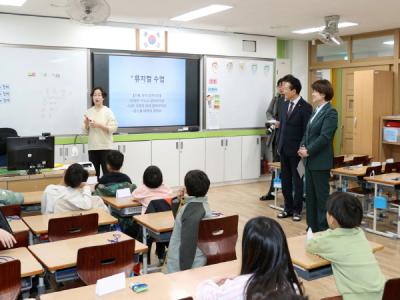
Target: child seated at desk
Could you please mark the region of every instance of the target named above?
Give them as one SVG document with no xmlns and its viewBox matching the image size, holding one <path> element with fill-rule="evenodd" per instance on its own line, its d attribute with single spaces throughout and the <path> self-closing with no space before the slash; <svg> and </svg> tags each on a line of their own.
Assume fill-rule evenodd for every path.
<svg viewBox="0 0 400 300">
<path fill-rule="evenodd" d="M 317 255 L 331 262 L 336 285 L 338 290 L 345 300 L 373 300 L 382 299 L 383 290 L 385 281 L 375 257 L 362 229 L 360 227 L 363 216 L 363 210 L 360 201 L 350 194 L 339 192 L 335 192 L 327 199 L 327 221 L 330 228 L 311 239 L 307 243 L 307 251 Z"/>
<path fill-rule="evenodd" d="M 210 279 L 203 282 L 198 286 L 196 299 L 201 300 L 224 300 L 233 299 L 238 300 L 249 299 L 265 299 L 260 296 L 275 291 L 286 295 L 285 299 L 292 299 L 288 296 L 298 294 L 303 295 L 302 287 L 298 280 L 293 268 L 285 234 L 277 221 L 267 217 L 256 217 L 247 222 L 243 231 L 241 267 L 240 275 L 235 277 L 227 278 L 221 278 L 217 280 Z M 266 299 L 276 299 L 272 297 Z"/>
<path fill-rule="evenodd" d="M 98 181 L 96 188 L 95 194 L 101 196 L 111 196 L 115 197 L 117 189 L 121 189 L 128 188 L 132 191 L 137 187 L 132 182 L 129 176 L 119 171 L 122 167 L 124 160 L 124 155 L 120 151 L 114 150 L 110 150 L 106 157 L 106 165 L 108 173 L 104 174 Z"/>
<path fill-rule="evenodd" d="M 173 192 L 170 188 L 163 184 L 163 176 L 161 170 L 156 166 L 148 166 L 144 172 L 143 177 L 143 184 L 133 191 L 132 195 L 134 199 L 142 204 L 142 209 L 141 213 L 144 214 L 147 209 L 149 204 L 152 200 L 170 198 L 174 196 Z"/>
<path fill-rule="evenodd" d="M 64 185 L 51 185 L 47 186 L 44 192 L 41 203 L 41 208 L 42 214 L 58 213 L 61 212 L 72 211 L 87 210 L 95 208 L 102 208 L 108 212 L 108 209 L 101 198 L 98 196 L 92 196 L 90 188 L 86 183 L 88 176 L 88 172 L 79 164 L 71 164 L 66 171 L 64 177 Z"/>
<path fill-rule="evenodd" d="M 210 185 L 209 177 L 202 171 L 198 170 L 192 170 L 187 173 L 184 180 L 186 191 L 189 197 L 186 198 L 184 203 L 180 208 L 176 216 L 175 222 L 168 249 L 167 260 L 167 272 L 171 273 L 198 267 L 205 265 L 207 260 L 205 255 L 197 246 L 199 224 L 202 219 L 207 217 L 211 217 L 211 212 L 206 195 Z"/>
</svg>

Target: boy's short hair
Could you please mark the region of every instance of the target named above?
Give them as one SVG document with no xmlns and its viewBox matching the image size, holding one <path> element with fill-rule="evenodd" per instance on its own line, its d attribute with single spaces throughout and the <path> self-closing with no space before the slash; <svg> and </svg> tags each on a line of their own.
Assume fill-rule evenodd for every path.
<svg viewBox="0 0 400 300">
<path fill-rule="evenodd" d="M 187 194 L 190 196 L 200 197 L 204 197 L 207 193 L 210 185 L 210 181 L 206 173 L 200 170 L 191 170 L 185 175 L 184 182 L 186 189 Z"/>
<path fill-rule="evenodd" d="M 70 165 L 66 171 L 64 177 L 64 181 L 67 186 L 74 188 L 76 188 L 80 186 L 82 182 L 86 182 L 89 176 L 88 171 L 83 168 L 80 164 L 75 163 L 71 165 Z"/>
<path fill-rule="evenodd" d="M 149 188 L 158 188 L 163 182 L 163 176 L 161 170 L 156 166 L 148 166 L 144 172 L 143 177 L 143 184 Z"/>
<path fill-rule="evenodd" d="M 106 156 L 106 163 L 110 166 L 112 170 L 119 171 L 121 168 L 123 164 L 124 160 L 124 156 L 120 151 L 116 150 L 110 150 Z"/>
<path fill-rule="evenodd" d="M 362 206 L 359 200 L 355 197 L 347 193 L 341 192 L 335 192 L 328 197 L 326 205 L 328 213 L 333 216 L 342 228 L 352 228 L 359 227 L 361 224 L 363 216 L 363 211 Z"/>
</svg>

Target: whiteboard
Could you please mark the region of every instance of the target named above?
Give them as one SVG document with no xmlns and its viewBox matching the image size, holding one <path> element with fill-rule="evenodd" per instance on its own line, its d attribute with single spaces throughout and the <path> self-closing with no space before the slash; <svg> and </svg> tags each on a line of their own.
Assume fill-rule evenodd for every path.
<svg viewBox="0 0 400 300">
<path fill-rule="evenodd" d="M 49 132 L 53 135 L 74 134 L 80 133 L 84 114 L 87 109 L 87 92 L 88 88 L 87 61 L 87 50 L 77 49 L 69 50 L 13 47 L 3 46 L 0 50 L 0 108 L 1 114 L 0 127 L 8 127 L 16 129 L 19 136 L 39 135 L 43 132 Z"/>
<path fill-rule="evenodd" d="M 239 58 L 217 57 L 205 57 L 205 66 L 205 113 L 206 129 L 252 128 L 264 127 L 266 119 L 266 111 L 273 96 L 274 78 L 274 62 L 270 60 L 263 60 Z"/>
</svg>

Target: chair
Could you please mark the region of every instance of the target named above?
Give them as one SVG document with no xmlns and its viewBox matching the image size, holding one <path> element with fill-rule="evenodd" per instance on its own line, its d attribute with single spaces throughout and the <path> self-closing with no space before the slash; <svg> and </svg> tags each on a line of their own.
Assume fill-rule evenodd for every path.
<svg viewBox="0 0 400 300">
<path fill-rule="evenodd" d="M 149 234 L 147 238 L 148 252 L 149 253 L 148 258 L 148 264 L 151 264 L 150 254 L 151 252 L 153 241 L 157 242 L 156 243 L 156 254 L 160 261 L 163 262 L 165 258 L 166 253 L 165 249 L 169 247 L 169 242 L 171 235 L 170 231 L 169 233 L 163 233 L 158 236 L 157 240 Z M 172 207 L 172 202 L 174 198 L 172 199 L 159 199 L 151 200 L 145 212 L 145 214 L 158 212 L 171 211 Z M 173 204 L 175 208 L 175 206 L 177 205 Z"/>
<path fill-rule="evenodd" d="M 400 295 L 400 278 L 394 278 L 386 281 L 382 300 L 398 300 Z"/>
<path fill-rule="evenodd" d="M 345 160 L 345 156 L 343 155 L 339 156 L 335 156 L 333 160 L 333 168 L 337 168 L 342 167 L 345 165 L 344 158 Z"/>
<path fill-rule="evenodd" d="M 0 206 L 0 210 L 6 217 L 11 216 L 21 216 L 21 206 L 16 204 L 14 205 L 10 205 Z"/>
<path fill-rule="evenodd" d="M 90 214 L 75 216 L 59 218 L 50 219 L 48 225 L 48 238 L 50 242 L 83 236 L 97 234 L 98 230 L 98 213 L 93 213 L 95 214 Z"/>
<path fill-rule="evenodd" d="M 133 268 L 134 264 L 133 256 L 134 258 L 135 242 L 134 238 L 129 240 L 97 246 L 82 248 L 78 250 L 77 259 L 77 273 L 79 277 L 86 285 L 95 284 L 97 280 L 109 276 L 122 272 L 124 272 L 128 278 Z"/>
<path fill-rule="evenodd" d="M 391 163 L 387 163 L 385 164 L 384 173 L 394 173 L 392 172 L 400 173 L 400 162 L 395 162 Z"/>
<path fill-rule="evenodd" d="M 199 225 L 198 246 L 207 257 L 207 265 L 210 265 L 236 259 L 236 253 L 235 248 L 238 237 L 238 214 L 233 216 L 221 217 L 202 220 Z"/>
<path fill-rule="evenodd" d="M 371 160 L 368 155 L 363 155 L 365 156 L 358 156 L 354 157 L 351 163 L 351 165 L 357 165 L 361 164 L 365 166 L 368 165 L 368 164 L 370 161 Z"/>
<path fill-rule="evenodd" d="M 12 248 L 24 247 L 28 247 L 29 245 L 29 231 L 23 231 L 21 232 L 13 233 L 13 235 L 17 242 L 18 243 L 14 244 Z M 0 251 L 2 250 L 9 249 L 5 247 L 4 247 L 0 242 Z M 1 296 L 0 298 L 1 300 Z"/>
<path fill-rule="evenodd" d="M 1 276 L 0 285 L 0 299 L 6 299 L 13 300 L 17 299 L 21 289 L 21 264 L 19 260 L 13 260 L 1 263 L 0 264 L 0 272 Z"/>
</svg>

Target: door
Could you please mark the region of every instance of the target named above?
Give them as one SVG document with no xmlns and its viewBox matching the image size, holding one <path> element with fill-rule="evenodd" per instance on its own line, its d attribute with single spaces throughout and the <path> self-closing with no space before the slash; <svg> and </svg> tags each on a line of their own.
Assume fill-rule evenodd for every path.
<svg viewBox="0 0 400 300">
<path fill-rule="evenodd" d="M 205 161 L 206 159 L 205 167 L 206 173 L 210 179 L 211 183 L 224 182 L 224 166 L 225 144 L 225 138 L 206 138 L 205 143 L 206 152 L 205 155 Z"/>
<path fill-rule="evenodd" d="M 152 165 L 158 166 L 161 170 L 163 174 L 164 183 L 170 187 L 175 187 L 179 186 L 179 140 L 156 140 L 152 142 L 151 150 L 152 156 Z"/>
<path fill-rule="evenodd" d="M 241 158 L 242 158 L 241 149 L 242 137 L 230 137 L 225 139 L 225 160 L 224 177 L 224 181 L 236 181 L 241 179 L 241 169 L 242 165 Z"/>
<path fill-rule="evenodd" d="M 242 164 L 241 168 L 242 172 L 242 179 L 254 179 L 260 177 L 261 153 L 260 136 L 242 136 L 242 158 L 241 160 Z"/>
<path fill-rule="evenodd" d="M 180 155 L 180 186 L 184 185 L 184 178 L 187 172 L 194 169 L 205 170 L 205 139 L 199 138 L 201 139 L 185 139 L 179 141 Z"/>
<path fill-rule="evenodd" d="M 354 72 L 361 70 L 390 70 L 390 65 L 382 65 L 380 66 L 374 66 L 357 68 L 353 68 L 343 69 L 342 86 L 342 121 L 341 154 L 353 154 L 354 152 L 353 146 L 354 140 L 353 141 L 355 123 L 354 116 Z"/>
</svg>

